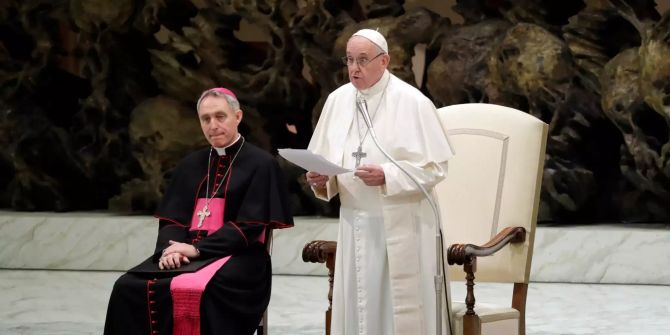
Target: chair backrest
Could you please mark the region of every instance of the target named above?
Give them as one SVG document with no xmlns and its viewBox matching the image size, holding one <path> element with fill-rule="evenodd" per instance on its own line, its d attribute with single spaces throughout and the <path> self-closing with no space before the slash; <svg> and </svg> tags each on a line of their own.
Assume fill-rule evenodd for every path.
<svg viewBox="0 0 670 335">
<path fill-rule="evenodd" d="M 521 244 L 507 246 L 492 256 L 478 258 L 476 277 L 478 281 L 528 283 L 529 278 L 545 153 L 547 126 L 544 122 L 522 111 L 498 105 L 474 103 L 449 106 L 438 110 L 444 128 L 449 137 L 455 156 L 449 161 L 447 178 L 436 187 L 437 200 L 441 210 L 445 251 L 452 243 L 469 243 L 482 245 L 506 227 L 524 227 L 528 233 L 526 241 Z M 464 280 L 465 274 L 461 267 L 450 266 L 449 277 L 453 280 Z"/>
</svg>

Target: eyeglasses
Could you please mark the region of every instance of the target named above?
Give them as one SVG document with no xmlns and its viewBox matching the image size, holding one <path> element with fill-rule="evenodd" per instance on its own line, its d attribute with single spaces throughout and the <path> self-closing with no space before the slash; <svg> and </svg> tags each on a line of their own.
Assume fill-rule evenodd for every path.
<svg viewBox="0 0 670 335">
<path fill-rule="evenodd" d="M 385 54 L 385 52 L 381 52 L 374 57 L 370 59 L 366 57 L 354 58 L 349 56 L 345 56 L 341 58 L 342 61 L 344 65 L 350 66 L 354 64 L 354 63 L 358 64 L 359 67 L 364 67 L 374 60 L 380 56 Z"/>
</svg>

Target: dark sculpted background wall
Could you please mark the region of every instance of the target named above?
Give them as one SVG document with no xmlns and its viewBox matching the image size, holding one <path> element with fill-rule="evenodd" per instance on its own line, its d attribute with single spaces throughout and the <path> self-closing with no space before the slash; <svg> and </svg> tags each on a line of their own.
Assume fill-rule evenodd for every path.
<svg viewBox="0 0 670 335">
<path fill-rule="evenodd" d="M 584 223 L 607 221 L 649 222 L 670 220 L 670 15 L 652 0 L 464 0 L 447 2 L 449 15 L 434 8 L 445 8 L 444 2 L 375 0 L 348 1 L 263 0 L 5 0 L 0 3 L 0 207 L 21 210 L 86 210 L 105 209 L 126 213 L 145 213 L 153 211 L 177 160 L 187 152 L 205 145 L 195 114 L 194 103 L 202 89 L 222 85 L 236 91 L 246 113 L 241 130 L 248 140 L 272 152 L 281 147 L 305 148 L 327 94 L 348 80 L 340 61 L 348 36 L 361 27 L 378 27 L 389 39 L 392 73 L 418 86 L 438 107 L 464 102 L 488 102 L 519 108 L 550 124 L 540 221 Z M 282 161 L 289 180 L 296 215 L 337 215 L 337 203 L 327 204 L 314 200 L 303 181 L 302 171 Z"/>
</svg>

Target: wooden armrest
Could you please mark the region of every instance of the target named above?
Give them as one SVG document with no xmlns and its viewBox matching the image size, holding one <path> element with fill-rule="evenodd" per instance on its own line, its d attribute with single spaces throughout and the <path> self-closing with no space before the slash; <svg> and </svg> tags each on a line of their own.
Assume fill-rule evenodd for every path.
<svg viewBox="0 0 670 335">
<path fill-rule="evenodd" d="M 478 317 L 474 310 L 475 305 L 474 284 L 474 274 L 476 271 L 477 257 L 490 256 L 508 244 L 524 242 L 526 237 L 526 230 L 522 227 L 509 227 L 504 229 L 489 241 L 481 246 L 470 244 L 454 244 L 449 247 L 447 253 L 447 260 L 449 265 L 457 264 L 462 265 L 466 274 L 466 281 L 467 291 L 465 300 L 466 310 L 463 320 L 463 334 L 481 334 L 481 325 Z M 520 320 L 520 325 L 525 322 L 525 291 L 524 291 L 522 305 L 519 311 L 523 317 Z M 527 290 L 527 286 L 519 287 L 519 291 Z M 517 286 L 515 283 L 515 298 L 517 295 Z"/>
<path fill-rule="evenodd" d="M 526 230 L 522 227 L 509 227 L 504 229 L 484 245 L 480 246 L 472 244 L 453 244 L 448 248 L 447 257 L 448 264 L 451 265 L 455 264 L 462 265 L 468 263 L 472 257 L 477 257 L 490 256 L 508 244 L 524 242 L 526 237 Z"/>
<path fill-rule="evenodd" d="M 321 263 L 327 262 L 329 256 L 334 255 L 336 251 L 337 243 L 333 241 L 329 241 L 315 240 L 307 243 L 304 247 L 302 253 L 302 258 L 304 262 Z"/>
</svg>

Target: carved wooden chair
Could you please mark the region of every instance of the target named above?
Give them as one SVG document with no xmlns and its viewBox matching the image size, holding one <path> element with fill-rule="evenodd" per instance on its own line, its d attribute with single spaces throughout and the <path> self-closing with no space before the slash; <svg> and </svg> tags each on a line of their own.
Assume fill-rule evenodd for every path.
<svg viewBox="0 0 670 335">
<path fill-rule="evenodd" d="M 525 335 L 525 309 L 545 152 L 547 132 L 547 125 L 531 115 L 511 108 L 488 104 L 464 104 L 440 108 L 438 112 L 456 154 L 449 162 L 448 177 L 435 187 L 443 223 L 443 232 L 448 265 L 462 265 L 462 269 L 454 266 L 447 267 L 450 280 L 466 280 L 467 293 L 463 303 L 452 301 L 451 316 L 455 334 L 477 335 L 482 334 L 504 335 L 508 334 Z M 514 283 L 509 306 L 496 306 L 485 304 L 475 304 L 475 273 L 478 282 Z M 336 242 L 312 241 L 303 248 L 303 261 L 327 263 L 331 286 L 328 296 L 331 300 Z M 326 314 L 326 335 L 330 328 L 330 307 Z"/>
</svg>

